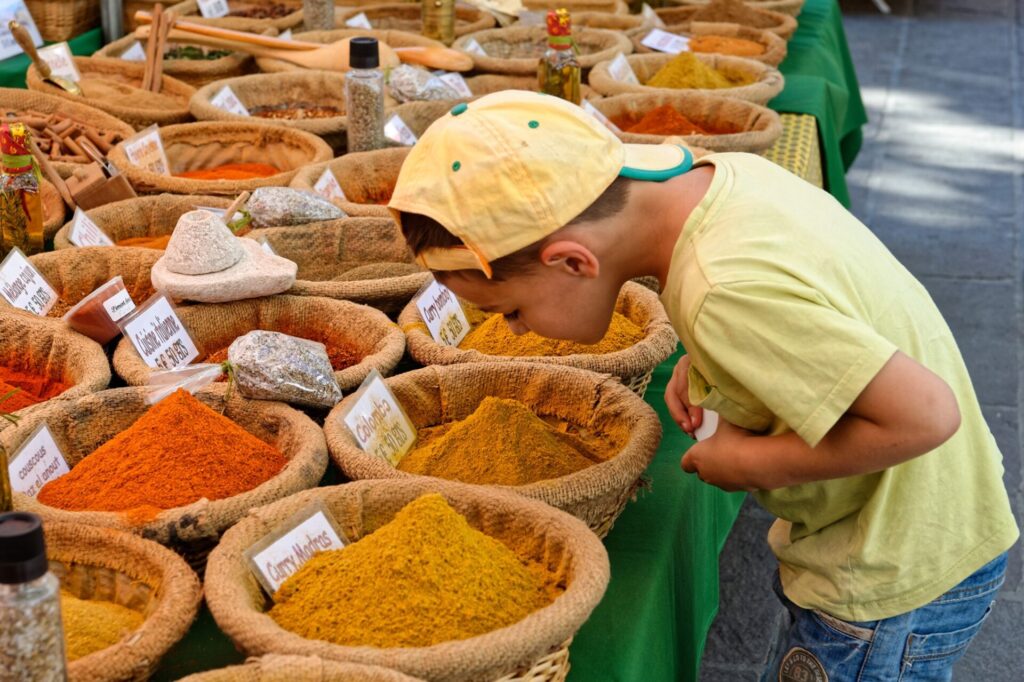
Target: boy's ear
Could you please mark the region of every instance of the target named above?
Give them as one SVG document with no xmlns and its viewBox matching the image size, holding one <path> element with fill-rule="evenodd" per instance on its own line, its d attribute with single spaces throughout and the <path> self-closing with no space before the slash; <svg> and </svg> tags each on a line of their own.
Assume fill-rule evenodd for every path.
<svg viewBox="0 0 1024 682">
<path fill-rule="evenodd" d="M 577 242 L 564 240 L 550 243 L 541 250 L 540 257 L 542 264 L 546 266 L 559 268 L 566 273 L 574 276 L 596 279 L 600 272 L 600 265 L 597 257 L 589 248 Z"/>
</svg>

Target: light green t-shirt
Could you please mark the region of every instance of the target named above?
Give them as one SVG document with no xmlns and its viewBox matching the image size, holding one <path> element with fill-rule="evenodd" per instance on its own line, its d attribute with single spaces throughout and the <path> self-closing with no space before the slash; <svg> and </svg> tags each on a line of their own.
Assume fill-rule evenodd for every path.
<svg viewBox="0 0 1024 682">
<path fill-rule="evenodd" d="M 898 349 L 940 375 L 955 391 L 963 421 L 959 431 L 938 449 L 881 472 L 757 493 L 761 505 L 778 517 L 769 534 L 787 596 L 801 607 L 819 609 L 841 619 L 861 621 L 890 617 L 919 607 L 940 596 L 1012 545 L 1019 534 L 1002 480 L 1002 457 L 985 422 L 964 363 L 949 328 L 925 289 L 868 229 L 829 195 L 764 159 L 751 154 L 722 153 L 701 160 L 717 169 L 707 194 L 689 218 L 674 250 L 662 301 L 691 358 L 690 399 L 738 426 L 773 435 L 793 430 L 812 446 L 820 441 Z"/>
</svg>

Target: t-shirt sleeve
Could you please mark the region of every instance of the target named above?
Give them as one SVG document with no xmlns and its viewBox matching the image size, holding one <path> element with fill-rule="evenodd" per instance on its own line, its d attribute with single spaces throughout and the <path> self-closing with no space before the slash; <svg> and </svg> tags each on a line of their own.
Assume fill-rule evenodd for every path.
<svg viewBox="0 0 1024 682">
<path fill-rule="evenodd" d="M 752 281 L 717 285 L 710 290 L 694 322 L 694 337 L 702 361 L 716 379 L 737 384 L 755 397 L 813 447 L 825 436 L 897 350 L 896 346 L 868 325 L 836 309 L 817 291 L 802 284 Z"/>
</svg>

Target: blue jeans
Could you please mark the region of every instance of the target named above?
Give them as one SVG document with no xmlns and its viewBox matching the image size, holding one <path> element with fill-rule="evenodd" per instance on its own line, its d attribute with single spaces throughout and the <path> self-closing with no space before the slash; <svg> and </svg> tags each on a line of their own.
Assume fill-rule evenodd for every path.
<svg viewBox="0 0 1024 682">
<path fill-rule="evenodd" d="M 790 613 L 790 627 L 774 658 L 762 677 L 763 682 L 935 682 L 952 680 L 952 665 L 961 657 L 989 614 L 997 592 L 1004 582 L 1008 555 L 1004 553 L 934 601 L 910 612 L 881 620 L 865 622 L 845 622 L 820 611 L 803 609 L 786 599 L 776 573 L 775 591 Z"/>
</svg>

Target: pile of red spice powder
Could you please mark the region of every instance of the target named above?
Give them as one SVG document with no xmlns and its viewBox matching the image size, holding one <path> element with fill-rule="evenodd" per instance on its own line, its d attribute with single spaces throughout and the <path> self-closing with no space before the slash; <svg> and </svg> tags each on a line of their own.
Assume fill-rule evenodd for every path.
<svg viewBox="0 0 1024 682">
<path fill-rule="evenodd" d="M 34 373 L 20 371 L 0 365 L 0 398 L 13 390 L 18 389 L 15 393 L 0 403 L 0 412 L 12 413 L 38 403 L 48 400 L 61 394 L 71 387 L 65 384 Z"/>
<path fill-rule="evenodd" d="M 649 111 L 640 119 L 627 115 L 611 118 L 612 122 L 625 132 L 640 134 L 663 135 L 689 135 L 700 134 L 705 135 L 716 134 L 716 131 L 709 130 L 694 122 L 666 103 Z"/>
<path fill-rule="evenodd" d="M 287 464 L 283 454 L 208 407 L 186 391 L 180 389 L 152 407 L 129 428 L 108 441 L 82 460 L 67 474 L 44 485 L 37 499 L 47 505 L 68 510 L 121 511 L 145 509 L 168 509 L 186 505 L 202 499 L 219 500 L 251 490 L 276 475 Z"/>
</svg>

